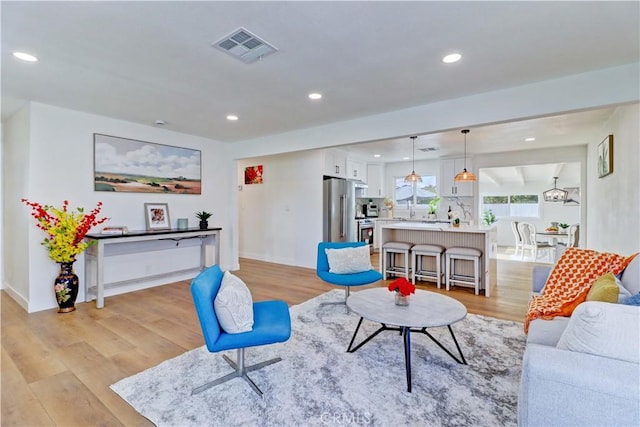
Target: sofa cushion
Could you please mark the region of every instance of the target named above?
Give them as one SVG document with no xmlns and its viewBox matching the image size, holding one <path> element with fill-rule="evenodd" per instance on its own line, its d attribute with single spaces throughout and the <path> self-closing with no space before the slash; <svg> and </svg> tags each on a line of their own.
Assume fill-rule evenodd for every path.
<svg viewBox="0 0 640 427">
<path fill-rule="evenodd" d="M 329 272 L 337 274 L 349 274 L 358 273 L 371 270 L 373 268 L 370 259 L 370 250 L 368 246 L 361 246 L 357 247 L 350 247 L 338 249 L 325 249 L 329 266 Z"/>
<path fill-rule="evenodd" d="M 220 288 L 214 302 L 214 309 L 221 328 L 227 333 L 232 334 L 248 332 L 253 329 L 254 320 L 252 296 L 246 284 L 238 277 L 227 271 L 224 274 Z"/>
<path fill-rule="evenodd" d="M 632 294 L 628 289 L 624 287 L 620 279 L 616 276 L 613 276 L 615 277 L 615 281 L 618 288 L 619 293 L 618 296 L 618 301 L 616 302 L 620 303 L 624 300 L 632 296 Z"/>
<path fill-rule="evenodd" d="M 532 343 L 548 346 L 556 346 L 569 321 L 570 317 L 561 317 L 557 316 L 549 320 L 539 319 L 534 320 L 530 323 L 529 330 L 527 337 L 527 344 Z"/>
<path fill-rule="evenodd" d="M 586 301 L 600 301 L 614 303 L 618 303 L 619 289 L 617 286 L 615 276 L 609 272 L 599 277 L 592 285 L 586 297 Z"/>
<path fill-rule="evenodd" d="M 631 305 L 640 306 L 640 293 L 638 293 L 623 300 L 621 303 L 625 305 Z"/>
<path fill-rule="evenodd" d="M 640 292 L 640 256 L 636 255 L 626 268 L 621 275 L 621 281 L 623 286 L 633 295 Z"/>
<path fill-rule="evenodd" d="M 557 348 L 621 360 L 633 363 L 640 363 L 640 321 L 640 307 L 594 301 L 590 301 L 579 305 L 574 311 L 558 343 Z"/>
</svg>

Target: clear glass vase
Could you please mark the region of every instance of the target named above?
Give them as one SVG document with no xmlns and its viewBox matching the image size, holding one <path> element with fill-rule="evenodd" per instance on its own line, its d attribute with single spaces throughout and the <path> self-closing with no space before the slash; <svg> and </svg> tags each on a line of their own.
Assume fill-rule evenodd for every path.
<svg viewBox="0 0 640 427">
<path fill-rule="evenodd" d="M 400 292 L 396 292 L 395 295 L 395 305 L 402 306 L 408 306 L 409 304 L 409 295 L 404 295 Z"/>
</svg>

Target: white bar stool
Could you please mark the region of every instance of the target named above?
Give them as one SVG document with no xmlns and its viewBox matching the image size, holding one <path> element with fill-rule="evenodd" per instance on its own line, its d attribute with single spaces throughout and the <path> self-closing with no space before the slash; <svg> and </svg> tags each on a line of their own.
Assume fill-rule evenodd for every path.
<svg viewBox="0 0 640 427">
<path fill-rule="evenodd" d="M 416 279 L 429 280 L 435 280 L 438 289 L 441 289 L 442 275 L 442 255 L 445 250 L 444 246 L 428 244 L 419 244 L 411 247 L 412 267 L 412 282 L 415 286 Z M 423 269 L 423 257 L 435 257 L 435 270 Z"/>
<path fill-rule="evenodd" d="M 446 250 L 445 255 L 446 273 L 445 271 L 446 283 L 446 290 L 449 291 L 451 284 L 471 285 L 474 286 L 475 291 L 475 295 L 479 295 L 480 281 L 481 277 L 480 258 L 482 255 L 482 251 L 474 248 L 460 247 L 451 247 Z M 473 261 L 473 276 L 458 274 L 456 274 L 455 265 L 455 260 L 466 260 Z"/>
<path fill-rule="evenodd" d="M 383 279 L 386 280 L 388 275 L 398 276 L 402 276 L 409 280 L 409 276 L 410 268 L 409 263 L 410 255 L 410 251 L 413 244 L 405 242 L 399 242 L 391 241 L 383 244 L 382 248 L 383 264 Z M 399 265 L 395 264 L 395 257 L 397 254 L 404 255 L 404 267 Z"/>
</svg>

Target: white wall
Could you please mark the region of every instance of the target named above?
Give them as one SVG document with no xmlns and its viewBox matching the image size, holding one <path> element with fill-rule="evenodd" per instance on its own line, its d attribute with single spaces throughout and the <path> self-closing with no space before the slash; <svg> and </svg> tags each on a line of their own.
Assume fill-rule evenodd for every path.
<svg viewBox="0 0 640 427">
<path fill-rule="evenodd" d="M 323 158 L 320 150 L 245 159 L 238 162 L 237 175 L 242 188 L 238 193 L 239 238 L 240 256 L 265 261 L 311 268 L 315 268 L 317 243 L 322 240 L 322 225 L 323 193 L 322 180 Z M 262 165 L 264 184 L 255 184 L 245 185 L 243 179 L 244 167 Z"/>
<path fill-rule="evenodd" d="M 603 251 L 615 252 L 627 255 L 640 251 L 640 193 L 638 172 L 640 168 L 640 106 L 636 105 L 618 107 L 600 134 L 594 137 L 588 146 L 587 170 L 590 200 L 587 221 L 590 230 L 587 236 L 587 244 L 590 248 Z M 613 173 L 602 178 L 598 178 L 597 167 L 597 145 L 609 134 L 614 134 L 614 156 Z"/>
<path fill-rule="evenodd" d="M 29 251 L 28 236 L 31 217 L 23 210 L 19 201 L 26 193 L 29 182 L 28 173 L 30 169 L 29 154 L 29 126 L 30 108 L 27 106 L 15 114 L 7 123 L 3 124 L 3 197 L 2 201 L 3 219 L 2 225 L 3 231 L 2 245 L 3 249 L 3 288 L 25 308 L 29 297 Z"/>
<path fill-rule="evenodd" d="M 28 127 L 24 125 L 26 113 L 21 112 L 6 123 L 5 142 L 11 149 L 5 160 L 5 177 L 20 178 L 17 182 L 23 187 L 9 193 L 5 192 L 5 223 L 12 226 L 5 228 L 6 241 L 17 242 L 19 251 L 15 256 L 5 249 L 5 285 L 22 300 L 28 301 L 28 312 L 37 311 L 56 306 L 52 285 L 59 268 L 40 245 L 43 235 L 29 216 L 29 209 L 20 203 L 21 196 L 45 204 L 60 205 L 66 198 L 73 207 L 93 208 L 99 200 L 104 203 L 102 214 L 110 218 L 109 224 L 126 225 L 133 230 L 145 229 L 143 206 L 145 202 L 168 202 L 171 223 L 174 228 L 178 217 L 187 217 L 195 225 L 194 211 L 205 210 L 214 212 L 209 226 L 221 226 L 221 265 L 226 268 L 238 257 L 232 250 L 231 240 L 228 236 L 235 213 L 230 207 L 236 198 L 231 196 L 232 178 L 235 174 L 235 167 L 229 156 L 227 144 L 156 128 L 36 103 L 32 103 L 29 110 Z M 202 195 L 94 192 L 93 188 L 93 132 L 200 150 L 202 154 Z M 181 268 L 182 257 L 168 254 L 155 253 L 144 260 L 147 264 L 138 267 L 143 270 L 154 269 L 153 263 L 169 268 Z M 81 283 L 78 301 L 84 301 L 84 255 L 73 265 Z M 163 281 L 147 282 L 142 281 L 128 288 L 115 288 L 105 295 L 167 282 Z"/>
</svg>

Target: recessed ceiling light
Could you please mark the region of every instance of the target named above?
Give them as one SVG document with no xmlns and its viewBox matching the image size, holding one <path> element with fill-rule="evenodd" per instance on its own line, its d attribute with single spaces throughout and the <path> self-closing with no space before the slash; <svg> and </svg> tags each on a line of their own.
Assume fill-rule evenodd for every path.
<svg viewBox="0 0 640 427">
<path fill-rule="evenodd" d="M 536 140 L 536 138 L 534 137 L 529 137 L 524 139 L 526 140 L 524 141 L 528 142 L 532 142 Z"/>
<path fill-rule="evenodd" d="M 238 116 L 234 115 L 228 115 L 226 116 L 227 120 L 232 121 L 236 121 L 238 120 Z"/>
<path fill-rule="evenodd" d="M 322 98 L 322 94 L 320 93 L 311 93 L 308 95 L 309 99 L 316 100 L 318 100 Z"/>
<path fill-rule="evenodd" d="M 375 158 L 379 158 L 382 156 L 379 154 L 374 154 L 373 157 Z"/>
<path fill-rule="evenodd" d="M 462 56 L 458 53 L 453 53 L 447 55 L 442 58 L 442 62 L 447 63 L 454 63 L 460 60 Z"/>
<path fill-rule="evenodd" d="M 13 52 L 14 57 L 27 62 L 37 62 L 38 58 L 34 56 L 27 53 L 21 52 Z"/>
<path fill-rule="evenodd" d="M 402 160 L 410 160 L 410 157 L 403 157 Z"/>
<path fill-rule="evenodd" d="M 158 125 L 163 126 L 161 125 L 165 125 L 168 123 L 164 120 L 159 119 L 155 121 L 155 124 Z"/>
</svg>

